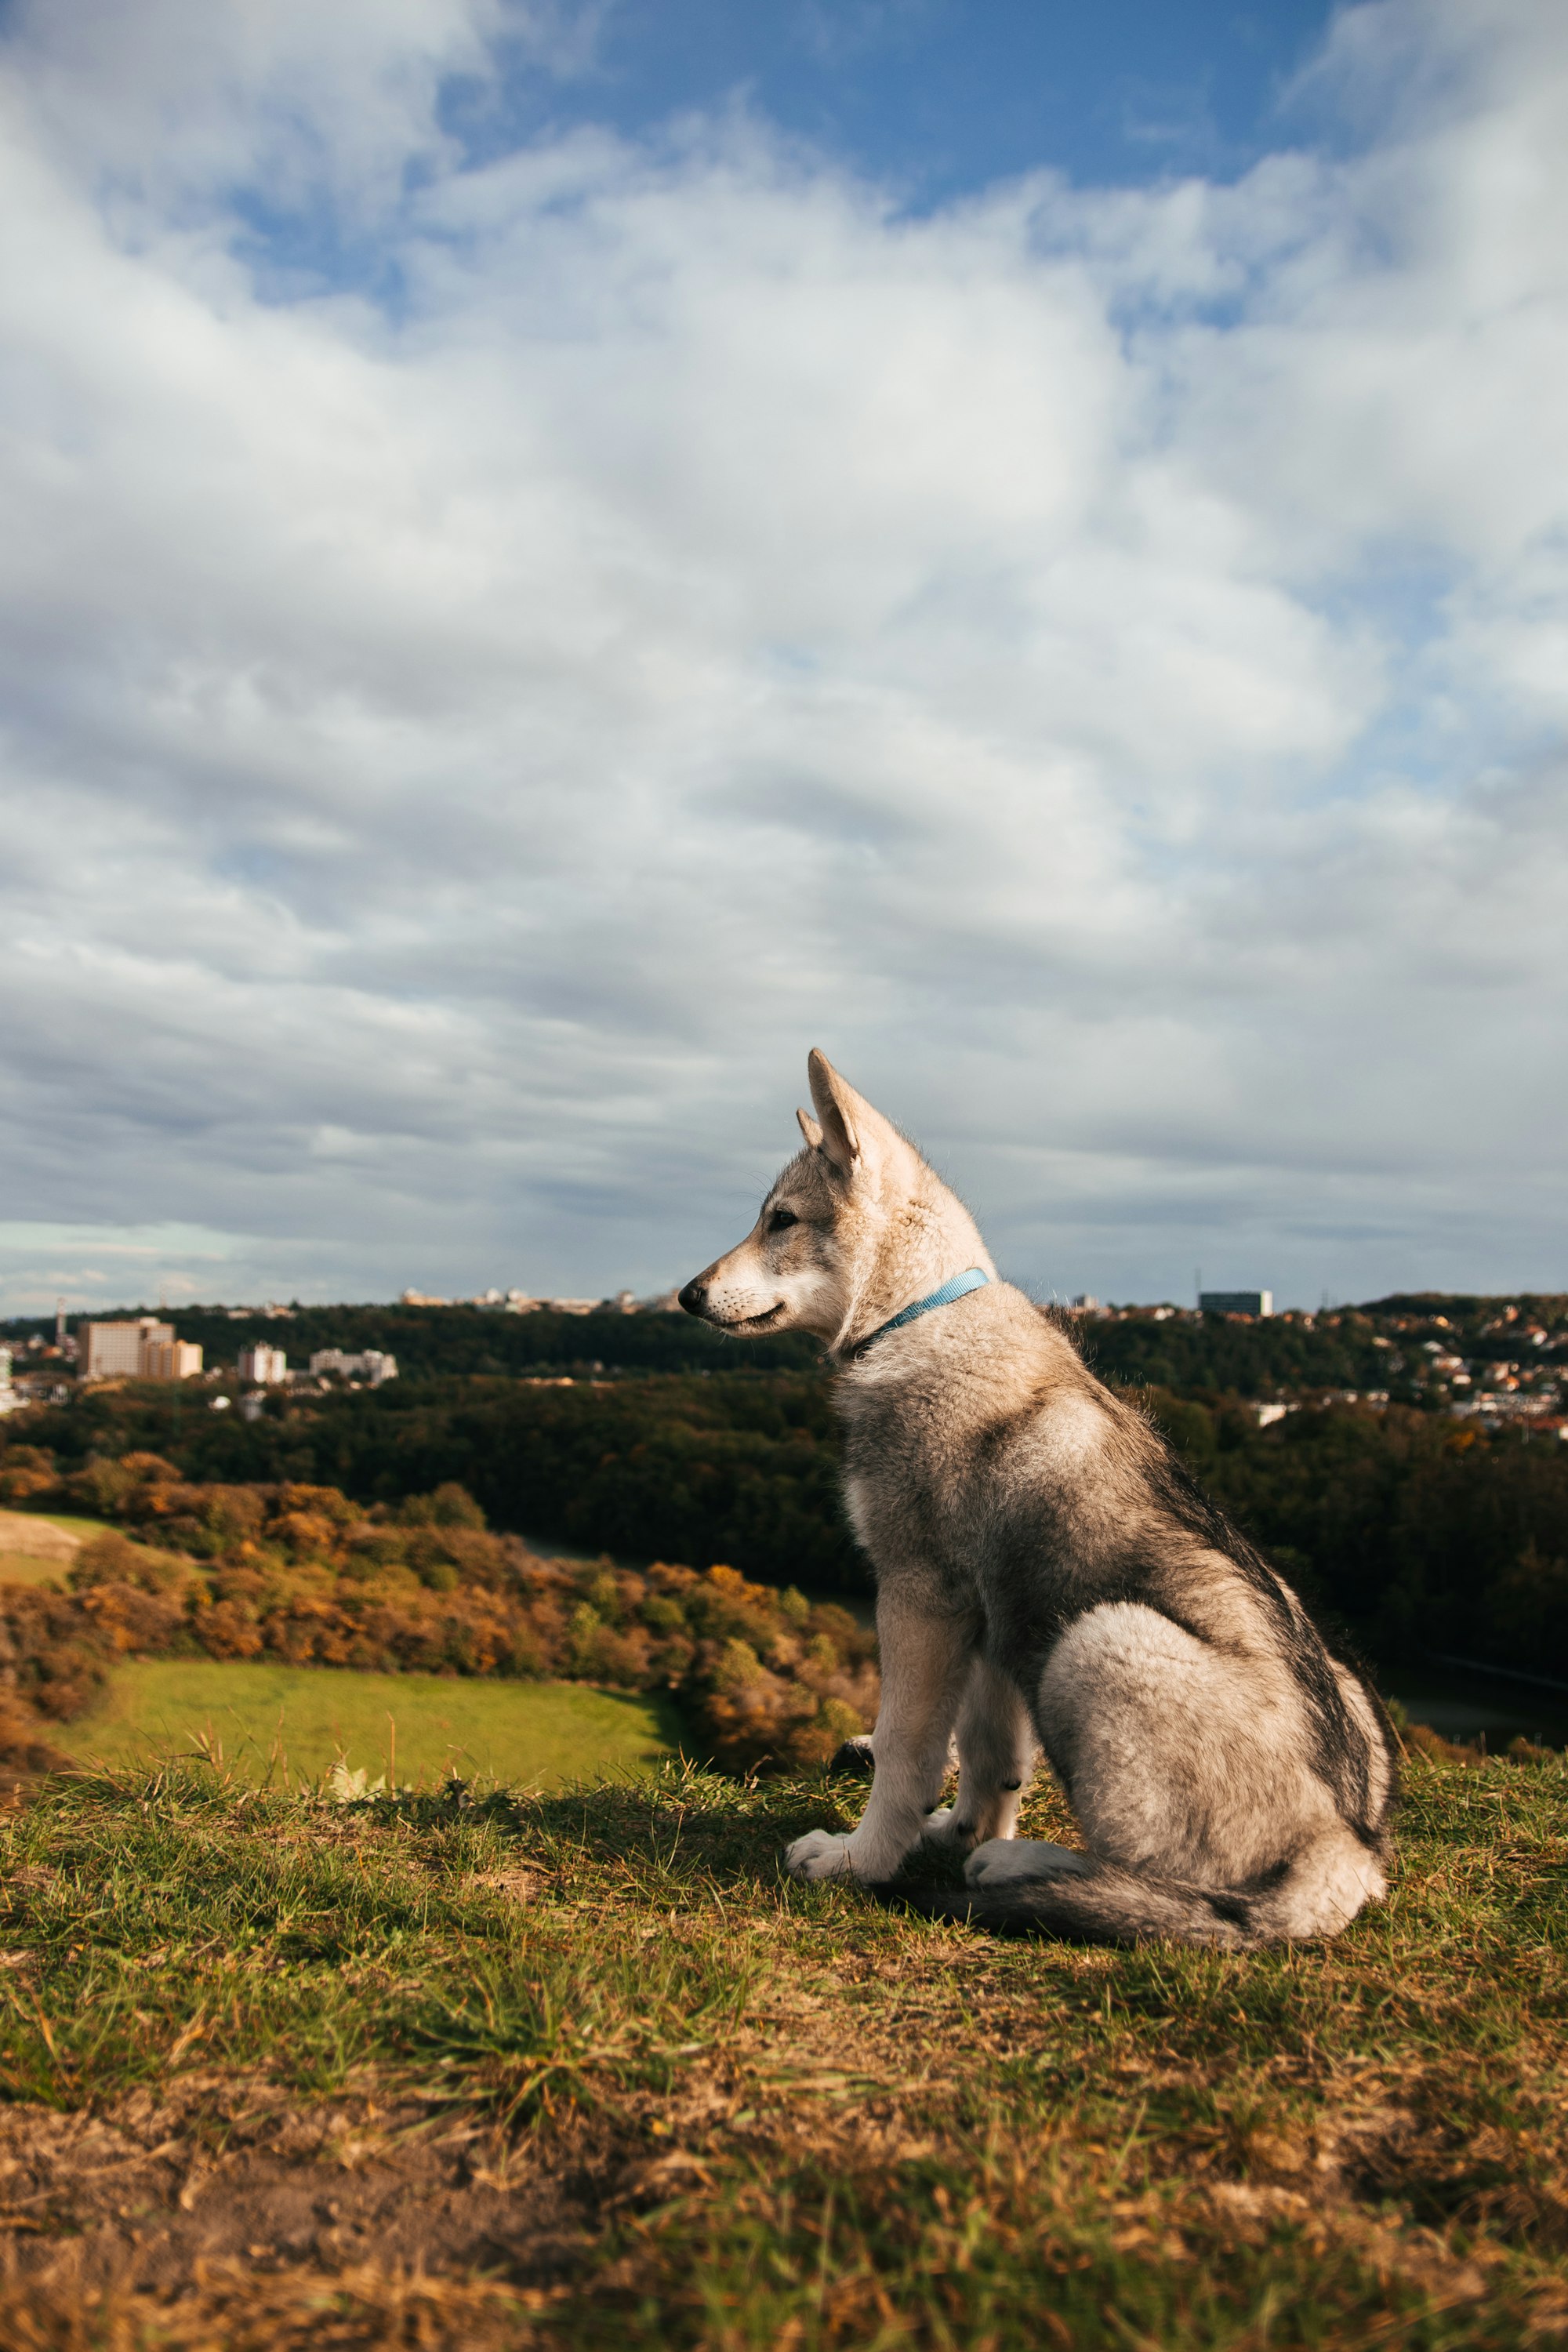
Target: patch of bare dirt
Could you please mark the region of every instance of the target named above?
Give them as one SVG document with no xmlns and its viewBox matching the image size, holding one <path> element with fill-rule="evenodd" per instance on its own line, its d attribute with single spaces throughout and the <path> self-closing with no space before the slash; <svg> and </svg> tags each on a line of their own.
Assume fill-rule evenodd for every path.
<svg viewBox="0 0 1568 2352">
<path fill-rule="evenodd" d="M 377 2097 L 372 2090 L 304 2105 L 263 2080 L 189 2077 L 159 2097 L 143 2089 L 99 2114 L 63 2114 L 31 2106 L 0 2112 L 0 2339 L 14 2345 L 140 2344 L 135 2314 L 220 2312 L 242 2294 L 282 2322 L 287 2308 L 338 2309 L 348 2335 L 313 2335 L 321 2343 L 481 2341 L 476 2315 L 488 2308 L 495 2325 L 527 2300 L 546 2300 L 576 2267 L 626 2158 L 572 2124 L 549 2134 L 548 2169 L 530 2144 L 408 2096 Z M 199 2331 L 146 2340 L 207 2342 Z M 251 2340 L 230 2332 L 210 2336 L 214 2345 Z M 95 2311 L 99 2333 L 79 2334 Z"/>
<path fill-rule="evenodd" d="M 0 1509 L 0 1559 L 7 1555 L 58 1563 L 64 1567 L 71 1565 L 82 1546 L 82 1537 L 72 1531 L 56 1526 L 50 1521 L 33 1515 Z"/>
</svg>

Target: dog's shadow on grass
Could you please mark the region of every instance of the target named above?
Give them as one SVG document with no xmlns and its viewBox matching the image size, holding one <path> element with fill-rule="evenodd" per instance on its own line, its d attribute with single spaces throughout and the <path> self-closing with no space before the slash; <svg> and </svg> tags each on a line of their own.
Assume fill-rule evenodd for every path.
<svg viewBox="0 0 1568 2352">
<path fill-rule="evenodd" d="M 735 1779 L 707 1770 L 675 1769 L 653 1780 L 616 1778 L 556 1792 L 522 1797 L 500 1792 L 472 1804 L 473 1814 L 489 1819 L 540 1864 L 575 1868 L 586 1862 L 680 1880 L 777 1888 L 783 1873 L 783 1853 L 791 1842 L 813 1829 L 850 1832 L 863 1811 L 868 1775 L 831 1769 L 803 1777 Z M 963 1857 L 942 1846 L 922 1846 L 910 1856 L 900 1876 L 912 1883 L 963 1885 Z"/>
<path fill-rule="evenodd" d="M 569 1865 L 587 1861 L 680 1880 L 698 1878 L 757 1886 L 778 1883 L 784 1846 L 814 1827 L 849 1831 L 859 1814 L 858 1791 L 822 1780 L 784 1784 L 731 1780 L 705 1773 L 699 1785 L 608 1782 L 521 1801 L 512 1806 L 510 1826 L 515 1838 L 542 1862 Z"/>
</svg>

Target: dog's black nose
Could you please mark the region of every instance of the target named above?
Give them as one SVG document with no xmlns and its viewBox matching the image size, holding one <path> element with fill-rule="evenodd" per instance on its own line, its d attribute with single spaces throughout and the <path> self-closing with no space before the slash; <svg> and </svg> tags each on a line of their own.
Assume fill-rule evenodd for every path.
<svg viewBox="0 0 1568 2352">
<path fill-rule="evenodd" d="M 699 1278 L 687 1284 L 679 1293 L 679 1303 L 684 1310 L 695 1317 L 702 1314 L 707 1296 L 706 1287 Z"/>
</svg>

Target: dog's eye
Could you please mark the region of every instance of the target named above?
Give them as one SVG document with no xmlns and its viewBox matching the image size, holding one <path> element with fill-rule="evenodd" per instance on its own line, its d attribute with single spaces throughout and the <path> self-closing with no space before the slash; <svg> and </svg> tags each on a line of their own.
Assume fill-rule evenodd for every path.
<svg viewBox="0 0 1568 2352">
<path fill-rule="evenodd" d="M 777 1208 L 772 1213 L 769 1220 L 769 1232 L 779 1232 L 797 1224 L 798 1220 L 794 1213 L 784 1208 Z"/>
</svg>

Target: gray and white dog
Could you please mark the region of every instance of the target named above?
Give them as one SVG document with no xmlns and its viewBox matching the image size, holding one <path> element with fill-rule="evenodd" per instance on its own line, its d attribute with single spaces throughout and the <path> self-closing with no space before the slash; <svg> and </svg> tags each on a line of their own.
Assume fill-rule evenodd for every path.
<svg viewBox="0 0 1568 2352">
<path fill-rule="evenodd" d="M 788 1848 L 787 1868 L 806 1880 L 843 1874 L 881 1888 L 926 1839 L 966 1853 L 967 1892 L 901 1886 L 898 1899 L 993 1927 L 1106 1943 L 1159 1936 L 1232 1948 L 1334 1934 L 1383 1889 L 1396 1769 L 1386 1717 L 1359 1674 L 1332 1656 L 1294 1591 L 1193 1486 L 1148 1422 L 1095 1379 L 1065 1333 L 1019 1290 L 999 1280 L 971 1216 L 913 1147 L 815 1051 L 807 1066 L 816 1118 L 797 1113 L 806 1145 L 772 1186 L 752 1234 L 680 1292 L 688 1311 L 738 1335 L 801 1328 L 820 1338 L 837 1367 L 847 1510 L 876 1571 L 883 1690 L 865 1817 L 849 1836 L 815 1830 Z M 1081 1824 L 1085 1852 L 1016 1838 L 1020 1793 L 1042 1749 Z M 936 1811 L 955 1730 L 961 1776 L 953 1806 Z"/>
</svg>

